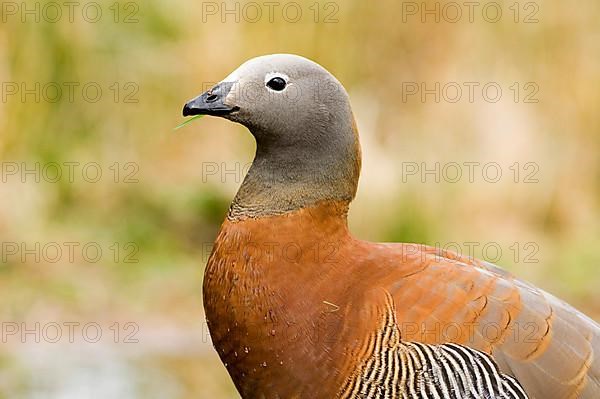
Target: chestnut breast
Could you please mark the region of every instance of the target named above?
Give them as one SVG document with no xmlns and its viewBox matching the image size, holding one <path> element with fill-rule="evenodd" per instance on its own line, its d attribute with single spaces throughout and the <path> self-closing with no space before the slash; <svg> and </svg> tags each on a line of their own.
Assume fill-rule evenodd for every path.
<svg viewBox="0 0 600 399">
<path fill-rule="evenodd" d="M 345 345 L 335 333 L 340 330 L 343 317 L 339 304 L 340 298 L 349 298 L 352 286 L 344 284 L 333 284 L 337 276 L 352 267 L 351 259 L 345 256 L 354 241 L 349 237 L 345 218 L 347 204 L 332 201 L 321 206 L 276 216 L 241 220 L 226 220 L 222 226 L 206 268 L 203 288 L 205 312 L 213 344 L 240 392 L 245 397 L 285 398 L 298 396 L 305 397 L 335 397 L 335 392 L 324 392 L 325 386 L 317 381 L 329 381 L 328 387 L 340 386 L 330 382 L 339 377 L 339 371 Z M 318 393 L 311 391 L 318 387 Z"/>
</svg>

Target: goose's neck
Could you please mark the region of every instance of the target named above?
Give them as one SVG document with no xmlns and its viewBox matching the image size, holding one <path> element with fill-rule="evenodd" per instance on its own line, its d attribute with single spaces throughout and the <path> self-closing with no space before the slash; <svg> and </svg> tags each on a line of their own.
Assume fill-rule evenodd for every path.
<svg viewBox="0 0 600 399">
<path fill-rule="evenodd" d="M 360 170 L 360 150 L 357 139 L 347 145 L 335 148 L 322 147 L 305 150 L 291 148 L 287 150 L 270 150 L 268 146 L 262 146 L 258 143 L 254 161 L 232 203 L 228 217 L 232 220 L 285 214 L 292 211 L 310 207 L 322 202 L 333 201 L 350 203 L 355 196 Z"/>
</svg>

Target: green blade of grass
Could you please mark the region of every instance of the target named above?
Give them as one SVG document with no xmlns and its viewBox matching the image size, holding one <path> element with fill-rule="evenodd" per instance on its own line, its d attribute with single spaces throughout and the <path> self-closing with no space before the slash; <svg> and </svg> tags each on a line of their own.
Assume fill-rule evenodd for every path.
<svg viewBox="0 0 600 399">
<path fill-rule="evenodd" d="M 195 120 L 203 117 L 205 115 L 196 115 L 192 117 L 183 121 L 183 122 L 174 128 L 174 130 L 177 130 L 181 128 Z"/>
</svg>

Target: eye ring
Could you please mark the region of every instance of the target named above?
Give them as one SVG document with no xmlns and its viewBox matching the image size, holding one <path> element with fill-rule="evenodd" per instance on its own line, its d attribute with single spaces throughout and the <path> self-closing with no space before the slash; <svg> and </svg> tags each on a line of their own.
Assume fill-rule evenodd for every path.
<svg viewBox="0 0 600 399">
<path fill-rule="evenodd" d="M 281 77 L 277 76 L 272 78 L 266 83 L 267 87 L 275 91 L 281 91 L 285 88 L 287 84 L 286 80 Z"/>
</svg>

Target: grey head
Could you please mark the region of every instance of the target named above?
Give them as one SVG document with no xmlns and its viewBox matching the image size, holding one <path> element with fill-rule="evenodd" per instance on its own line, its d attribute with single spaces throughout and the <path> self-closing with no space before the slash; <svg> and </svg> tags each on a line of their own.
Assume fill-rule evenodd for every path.
<svg viewBox="0 0 600 399">
<path fill-rule="evenodd" d="M 360 151 L 358 136 L 347 93 L 337 79 L 317 63 L 297 55 L 277 54 L 254 58 L 244 63 L 217 85 L 186 104 L 183 110 L 183 116 L 204 114 L 222 117 L 246 126 L 254 136 L 257 144 L 254 161 L 232 204 L 229 215 L 230 219 L 276 215 L 311 206 L 323 201 L 344 201 L 349 203 L 355 196 L 360 170 Z"/>
</svg>

